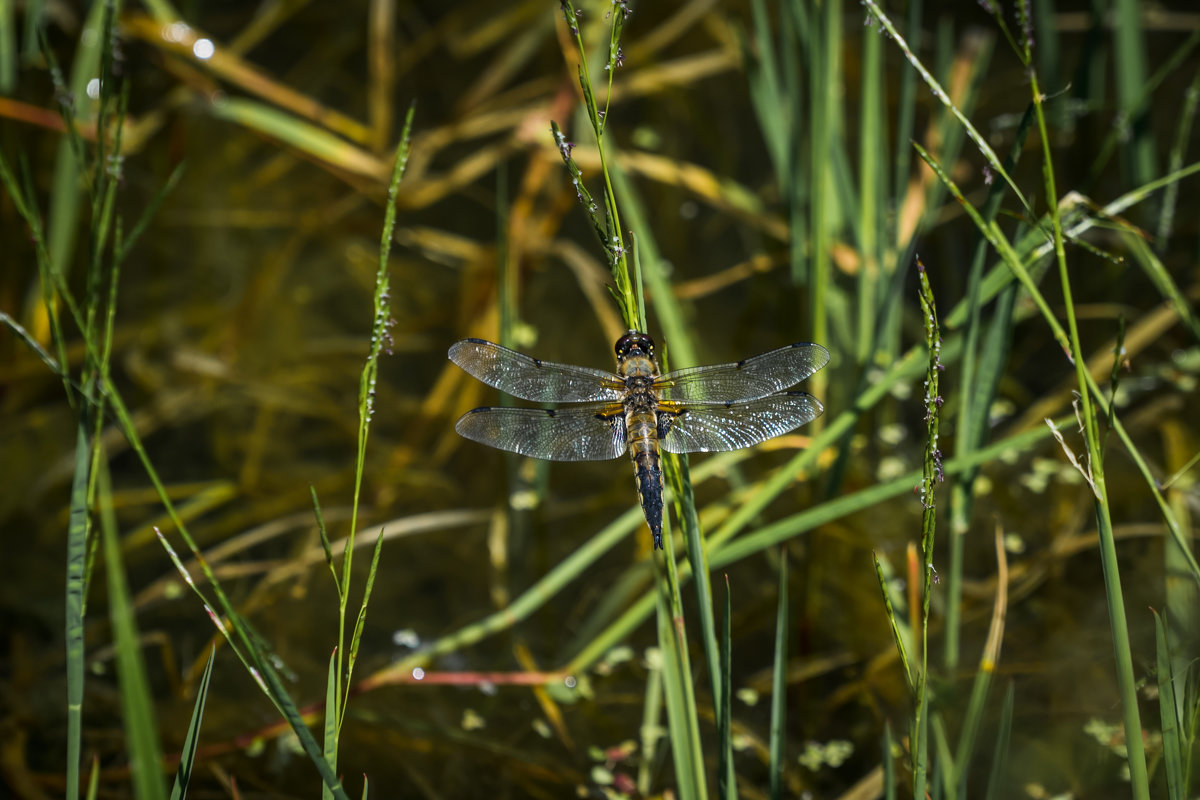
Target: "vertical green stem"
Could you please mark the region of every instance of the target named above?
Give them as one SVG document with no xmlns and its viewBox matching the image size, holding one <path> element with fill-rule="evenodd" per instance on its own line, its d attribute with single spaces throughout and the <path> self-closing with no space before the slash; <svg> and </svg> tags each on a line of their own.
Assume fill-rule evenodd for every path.
<svg viewBox="0 0 1200 800">
<path fill-rule="evenodd" d="M 1145 800 L 1149 798 L 1148 779 L 1123 595 L 1109 509 L 1101 441 L 1078 330 L 1065 254 L 1050 145 L 1042 107 L 1043 98 L 1035 71 L 1030 70 L 1031 85 L 1043 151 L 1043 172 L 1046 196 L 1050 204 L 1049 212 L 1069 334 L 1071 357 L 1075 366 L 1080 392 L 1081 407 L 1098 524 L 1101 557 L 1115 654 L 1118 685 L 1122 706 L 1131 789 L 1135 798 Z"/>
</svg>

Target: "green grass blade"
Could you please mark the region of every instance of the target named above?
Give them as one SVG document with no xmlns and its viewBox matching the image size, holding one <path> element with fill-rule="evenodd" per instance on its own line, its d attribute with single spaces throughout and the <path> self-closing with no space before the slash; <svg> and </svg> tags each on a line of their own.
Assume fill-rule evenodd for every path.
<svg viewBox="0 0 1200 800">
<path fill-rule="evenodd" d="M 316 489 L 310 485 L 310 496 L 313 506 L 314 516 L 317 522 L 318 530 L 327 568 L 330 570 L 334 582 L 335 590 L 339 597 L 344 594 L 340 575 L 335 565 L 332 546 L 328 534 Z"/>
<path fill-rule="evenodd" d="M 732 732 L 732 688 L 731 591 L 728 576 L 725 575 L 725 600 L 722 621 L 721 652 L 721 681 L 717 711 L 718 745 L 718 795 L 724 800 L 736 800 L 738 795 L 733 759 Z"/>
<path fill-rule="evenodd" d="M 895 205 L 892 209 L 893 225 L 899 216 L 899 206 L 905 197 L 910 178 L 912 155 L 910 143 L 915 137 L 915 124 L 917 75 L 915 71 L 901 70 L 897 92 L 897 114 L 893 161 L 895 170 L 892 183 Z M 906 28 L 916 49 L 920 50 L 924 0 L 914 0 L 907 5 Z M 884 32 L 868 17 L 866 26 L 882 38 Z M 903 248 L 907 243 L 898 241 L 898 225 L 895 236 L 891 237 L 893 246 Z M 907 258 L 896 263 L 909 264 Z"/>
<path fill-rule="evenodd" d="M 787 673 L 788 630 L 790 622 L 788 600 L 788 567 L 787 552 L 785 548 L 780 550 L 778 598 L 774 659 L 772 677 L 772 694 L 769 736 L 769 797 L 776 800 L 783 796 L 783 772 L 786 754 Z"/>
<path fill-rule="evenodd" d="M 136 619 L 125 575 L 117 525 L 111 501 L 111 490 L 107 473 L 102 466 L 99 479 L 100 524 L 107 579 L 109 610 L 113 633 L 117 673 L 133 788 L 133 796 L 139 800 L 165 800 L 167 795 L 162 774 L 163 764 L 154 711 L 154 702 L 147 679 Z"/>
<path fill-rule="evenodd" d="M 1007 559 L 1001 532 L 998 527 L 995 536 L 995 546 L 997 561 L 997 590 L 987 639 L 980 659 L 967 709 L 964 715 L 956 752 L 957 774 L 956 792 L 948 793 L 948 797 L 966 798 L 970 768 L 974 758 L 975 746 L 983 721 L 987 696 L 1000 655 L 1008 606 L 1008 572 Z"/>
<path fill-rule="evenodd" d="M 88 533 L 87 487 L 89 483 L 90 453 L 85 419 L 81 414 L 76 432 L 75 468 L 72 486 L 67 541 L 65 611 L 66 609 L 65 645 L 67 676 L 67 732 L 66 797 L 79 797 L 82 721 L 82 712 L 84 692 L 85 650 L 84 638 L 85 588 L 85 567 Z"/>
<path fill-rule="evenodd" d="M 1179 120 L 1175 138 L 1169 153 L 1167 173 L 1177 172 L 1182 166 L 1184 155 L 1200 101 L 1200 70 L 1198 70 L 1184 94 L 1184 103 L 1179 115 Z M 1178 199 L 1179 187 L 1176 182 L 1166 188 L 1156 236 L 1156 245 L 1160 254 L 1167 251 L 1173 225 Z"/>
<path fill-rule="evenodd" d="M 199 748 L 199 736 L 205 708 L 215 656 L 215 648 L 210 650 L 210 655 L 196 690 L 196 701 L 180 755 L 180 761 L 170 796 L 171 800 L 183 800 L 191 782 L 196 754 Z"/>
<path fill-rule="evenodd" d="M 1185 800 L 1188 794 L 1184 774 L 1180 725 L 1175 687 L 1176 683 L 1171 664 L 1171 656 L 1167 629 L 1162 616 L 1152 609 L 1155 625 L 1156 661 L 1157 683 L 1159 691 L 1158 700 L 1162 730 L 1162 742 L 1164 770 L 1167 783 L 1169 800 Z"/>
<path fill-rule="evenodd" d="M 0 94 L 10 96 L 14 93 L 17 83 L 17 72 L 18 52 L 15 13 L 15 0 L 0 0 Z"/>
<path fill-rule="evenodd" d="M 174 168 L 164 184 L 158 189 L 145 207 L 128 235 L 121 246 L 117 249 L 114 262 L 117 266 L 123 263 L 151 221 L 160 209 L 162 204 L 175 188 L 182 177 L 185 167 L 185 163 L 180 163 Z"/>
<path fill-rule="evenodd" d="M 743 54 L 748 65 L 747 74 L 751 102 L 776 174 L 782 176 L 790 173 L 791 116 L 781 109 L 781 82 L 777 63 L 778 59 L 772 37 L 773 28 L 766 7 L 765 0 L 751 0 L 754 43 L 753 53 L 743 35 Z"/>
<path fill-rule="evenodd" d="M 714 616 L 714 606 L 704 544 L 695 502 L 687 455 L 668 454 L 664 460 L 673 494 L 673 504 L 687 544 L 687 555 L 692 575 L 701 578 L 692 582 L 695 589 L 701 639 L 709 669 L 714 709 L 718 709 L 717 724 L 721 725 L 719 709 L 723 706 L 722 685 L 723 678 L 720 651 Z"/>
<path fill-rule="evenodd" d="M 1001 800 L 1009 796 L 1008 791 L 1010 784 L 1006 777 L 1006 771 L 1011 737 L 1014 706 L 1014 684 L 1010 681 L 1003 701 L 999 723 L 996 728 L 996 736 L 991 769 L 987 785 L 985 800 Z"/>
<path fill-rule="evenodd" d="M 951 750 L 942 715 L 939 713 L 932 716 L 932 723 L 936 756 L 934 782 L 937 788 L 934 792 L 935 796 L 939 794 L 948 799 L 955 796 L 955 790 L 960 778 L 958 765 Z"/>
<path fill-rule="evenodd" d="M 49 216 L 47 230 L 47 249 L 51 257 L 50 270 L 55 275 L 65 275 L 73 252 L 81 201 L 88 195 L 80 189 L 84 167 L 76 133 L 63 138 L 59 145 L 50 197 Z M 76 98 L 72 113 L 85 118 L 90 115 L 95 105 L 87 93 L 87 84 L 98 74 L 102 49 L 108 40 L 103 34 L 105 12 L 108 3 L 98 2 L 92 4 L 85 22 L 80 30 L 68 88 L 71 97 Z"/>
<path fill-rule="evenodd" d="M 707 790 L 695 702 L 682 619 L 669 609 L 673 603 L 671 596 L 678 597 L 678 585 L 669 575 L 673 570 L 668 569 L 668 577 L 660 580 L 657 595 L 659 648 L 663 656 L 663 679 L 672 756 L 679 795 L 686 800 L 706 798 Z M 669 537 L 665 537 L 669 562 L 671 549 Z"/>
<path fill-rule="evenodd" d="M 1136 0 L 1115 0 L 1113 7 L 1116 15 L 1113 27 L 1115 50 L 1115 64 L 1114 75 L 1117 85 L 1118 105 L 1125 116 L 1129 127 L 1129 138 L 1126 144 L 1129 161 L 1129 172 L 1136 183 L 1143 183 L 1151 179 L 1157 172 L 1155 149 L 1148 108 L 1140 107 L 1143 90 L 1147 82 L 1148 64 L 1142 18 L 1142 4 Z"/>
<path fill-rule="evenodd" d="M 662 652 L 657 650 L 650 650 L 647 659 L 646 687 L 644 695 L 640 733 L 641 745 L 641 753 L 638 764 L 637 789 L 640 796 L 646 797 L 652 794 L 652 773 L 659 758 L 659 746 L 663 739 L 664 731 L 659 721 L 662 713 L 664 687 Z"/>
<path fill-rule="evenodd" d="M 1064 352 L 1071 352 L 1072 348 L 1069 338 L 1037 287 L 1037 283 L 1018 254 L 995 222 L 987 223 L 960 192 L 937 162 L 920 145 L 913 145 L 948 188 L 1003 260 L 1005 265 L 1030 294 Z M 1133 460 L 1155 500 L 1173 538 L 1179 547 L 1182 556 L 1187 560 L 1191 576 L 1200 586 L 1200 567 L 1186 542 L 1186 537 L 1175 515 L 1166 502 L 1149 467 L 1118 417 L 1110 413 L 1108 397 L 1086 371 L 1082 379 L 1100 410 L 1111 422 L 1112 426 Z M 1200 171 L 1200 162 L 1159 180 L 1133 190 L 1104 207 L 1103 214 L 1113 214 L 1144 198 L 1155 188 L 1168 185 L 1195 171 Z M 1031 256 L 1037 259 L 1040 251 L 1034 251 Z M 1076 230 L 1086 229 L 1082 223 Z"/>
<path fill-rule="evenodd" d="M 883 783 L 885 800 L 896 800 L 897 794 L 897 782 L 895 768 L 895 759 L 893 754 L 894 746 L 890 722 L 885 721 L 884 726 L 882 761 L 884 774 Z"/>
<path fill-rule="evenodd" d="M 347 694 L 342 709 L 343 718 L 349 699 L 349 688 L 356 663 L 362 638 L 364 632 L 368 609 L 378 571 L 384 538 L 382 528 L 374 546 L 363 595 L 351 639 L 350 650 L 347 657 L 346 674 Z"/>
<path fill-rule="evenodd" d="M 213 116 L 233 123 L 273 138 L 319 161 L 354 174 L 378 180 L 384 179 L 388 173 L 388 165 L 368 151 L 352 144 L 326 129 L 317 126 L 278 108 L 258 101 L 230 96 L 209 107 Z"/>
<path fill-rule="evenodd" d="M 323 756 L 330 769 L 336 773 L 338 768 L 339 724 L 342 714 L 339 702 L 340 696 L 339 653 L 336 647 L 331 654 L 328 665 L 325 702 L 323 721 Z M 328 785 L 322 784 L 322 800 L 332 800 L 333 796 L 332 789 Z"/>
<path fill-rule="evenodd" d="M 829 342 L 830 299 L 833 292 L 831 247 L 837 215 L 832 160 L 829 155 L 840 135 L 839 94 L 841 83 L 841 35 L 842 3 L 838 0 L 827 0 L 820 6 L 820 32 L 812 41 L 816 70 L 809 70 L 813 81 L 810 100 L 810 148 L 809 181 L 812 187 L 808 210 L 810 261 L 808 277 L 809 318 L 812 340 L 819 342 Z M 808 380 L 811 390 L 818 397 L 827 397 L 828 372 L 819 372 Z"/>
<path fill-rule="evenodd" d="M 895 609 L 892 599 L 892 592 L 888 579 L 888 575 L 885 571 L 884 563 L 880 560 L 878 553 L 873 553 L 872 556 L 884 606 L 885 613 L 909 690 L 915 694 L 917 683 L 917 677 L 916 666 L 910 661 L 908 653 L 910 648 L 905 642 L 912 642 L 912 632 L 900 617 L 895 613 Z"/>
<path fill-rule="evenodd" d="M 1067 264 L 1059 205 L 1052 201 L 1050 211 L 1054 248 L 1069 333 L 1069 352 L 1074 363 L 1081 402 L 1081 415 L 1084 428 L 1100 545 L 1100 552 L 1116 665 L 1116 674 L 1126 740 L 1126 752 L 1132 795 L 1138 800 L 1149 800 L 1148 775 L 1120 572 L 1113 535 L 1104 464 L 1104 452 L 1101 444 L 1097 416 L 1093 409 L 1092 385 L 1084 360 L 1072 295 L 1072 287 Z M 1042 112 L 1043 96 L 1035 73 L 1030 74 L 1030 87 L 1036 109 L 1043 152 L 1042 164 L 1046 197 L 1058 198 L 1049 137 Z M 1151 171 L 1153 164 L 1142 164 Z"/>
</svg>

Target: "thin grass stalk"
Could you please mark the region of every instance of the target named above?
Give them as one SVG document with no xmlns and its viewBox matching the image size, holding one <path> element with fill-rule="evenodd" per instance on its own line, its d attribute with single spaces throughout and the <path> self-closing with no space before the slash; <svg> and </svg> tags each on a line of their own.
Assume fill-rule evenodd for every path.
<svg viewBox="0 0 1200 800">
<path fill-rule="evenodd" d="M 914 797 L 923 797 L 926 790 L 926 758 L 928 727 L 928 626 L 931 597 L 936 519 L 935 486 L 944 478 L 939 441 L 940 408 L 942 404 L 939 388 L 942 343 L 935 303 L 924 265 L 918 259 L 917 266 L 920 285 L 919 294 L 929 356 L 926 374 L 924 399 L 926 428 L 926 439 L 920 493 L 923 508 L 921 548 L 922 552 L 921 635 L 921 665 L 917 678 L 916 715 L 913 727 Z"/>
<path fill-rule="evenodd" d="M 396 152 L 387 198 L 373 298 L 373 310 L 370 344 L 360 378 L 358 398 L 359 419 L 350 528 L 343 553 L 341 578 L 334 576 L 338 599 L 337 637 L 329 665 L 322 754 L 332 773 L 337 772 L 340 733 L 344 724 L 352 687 L 352 677 L 380 555 L 383 537 L 377 539 L 363 596 L 351 635 L 350 648 L 346 650 L 346 628 L 353 559 L 370 424 L 373 417 L 379 358 L 383 352 L 390 352 L 391 338 L 390 286 L 388 264 L 395 223 L 397 191 L 407 163 L 415 107 L 410 106 Z M 332 570 L 331 550 L 322 520 L 320 527 L 327 560 Z M 326 782 L 322 787 L 323 800 L 332 800 L 335 789 Z M 314 507 L 319 511 L 314 490 Z"/>
<path fill-rule="evenodd" d="M 605 119 L 607 112 L 607 100 L 603 112 L 597 107 L 590 75 L 586 50 L 578 21 L 578 14 L 571 0 L 561 0 L 560 4 L 565 21 L 580 56 L 578 76 L 588 118 L 594 132 L 604 185 L 605 218 L 602 225 L 596 214 L 596 209 L 582 188 L 581 176 L 570 155 L 571 146 L 556 127 L 552 125 L 557 145 L 580 190 L 580 199 L 584 204 L 608 257 L 610 270 L 616 286 L 614 294 L 626 323 L 632 329 L 637 319 L 637 304 L 629 277 L 628 258 L 612 175 L 605 148 Z M 612 77 L 622 58 L 619 44 L 620 34 L 628 9 L 624 7 L 612 7 L 610 16 L 611 22 L 608 55 L 606 67 L 610 90 L 605 97 L 610 99 Z"/>
<path fill-rule="evenodd" d="M 1073 302 L 1058 206 L 1053 200 L 1058 197 L 1049 138 L 1042 109 L 1042 96 L 1035 71 L 1030 71 L 1030 81 L 1042 144 L 1043 168 L 1046 196 L 1050 201 L 1050 214 L 1064 306 L 1070 334 L 1070 352 L 1075 365 L 1080 394 L 1091 481 L 1094 492 L 1100 542 L 1100 549 L 1115 653 L 1119 693 L 1122 705 L 1132 795 L 1139 800 L 1149 800 L 1148 780 L 1135 681 L 1118 564 L 1111 524 L 1100 436 L 1080 340 Z M 1142 164 L 1140 168 L 1152 168 L 1152 164 Z M 1029 61 L 1028 45 L 1024 60 Z"/>
<path fill-rule="evenodd" d="M 415 106 L 410 106 L 397 148 L 386 202 L 384 222 L 380 240 L 379 259 L 374 289 L 371 337 L 368 354 L 360 377 L 359 392 L 359 417 L 351 523 L 343 559 L 343 576 L 339 601 L 338 651 L 342 652 L 345 641 L 345 625 L 354 541 L 357 533 L 359 508 L 370 424 L 374 414 L 375 390 L 380 355 L 391 348 L 390 328 L 394 325 L 390 310 L 390 285 L 388 263 L 395 225 L 397 192 L 408 160 Z M 353 668 L 353 659 L 346 662 L 344 679 L 339 658 L 338 682 L 343 698 L 338 715 L 338 728 L 340 732 L 348 702 Z M 365 614 L 365 606 L 359 615 Z"/>
<path fill-rule="evenodd" d="M 784 794 L 783 771 L 786 758 L 787 660 L 789 617 L 788 594 L 788 568 L 786 548 L 781 548 L 779 562 L 779 577 L 774 660 L 772 674 L 772 693 L 769 735 L 769 797 L 773 800 L 779 800 Z"/>
</svg>

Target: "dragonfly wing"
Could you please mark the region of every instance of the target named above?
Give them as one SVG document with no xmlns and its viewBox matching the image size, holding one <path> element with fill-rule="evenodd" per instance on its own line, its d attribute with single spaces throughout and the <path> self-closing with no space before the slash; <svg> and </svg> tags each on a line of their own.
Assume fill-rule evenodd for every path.
<svg viewBox="0 0 1200 800">
<path fill-rule="evenodd" d="M 583 367 L 542 361 L 485 340 L 477 339 L 464 339 L 451 346 L 448 353 L 449 359 L 477 379 L 518 398 L 536 402 L 593 402 L 619 400 L 625 384 L 620 377 L 610 372 Z"/>
<path fill-rule="evenodd" d="M 654 387 L 660 390 L 662 399 L 683 403 L 735 403 L 768 396 L 799 383 L 826 365 L 830 357 L 828 351 L 817 343 L 796 343 L 734 363 L 683 369 L 666 374 L 655 381 Z"/>
<path fill-rule="evenodd" d="M 813 420 L 823 412 L 823 406 L 812 396 L 803 392 L 785 392 L 745 402 L 704 404 L 684 406 L 672 411 L 659 409 L 659 435 L 663 449 L 675 453 L 730 451 L 750 446 L 791 431 Z"/>
<path fill-rule="evenodd" d="M 623 406 L 595 402 L 588 405 L 556 410 L 502 407 L 486 407 L 474 409 L 461 417 L 456 424 L 456 431 L 464 437 L 489 446 L 530 457 L 556 461 L 584 461 L 613 459 L 622 455 L 627 449 L 626 430 Z"/>
</svg>

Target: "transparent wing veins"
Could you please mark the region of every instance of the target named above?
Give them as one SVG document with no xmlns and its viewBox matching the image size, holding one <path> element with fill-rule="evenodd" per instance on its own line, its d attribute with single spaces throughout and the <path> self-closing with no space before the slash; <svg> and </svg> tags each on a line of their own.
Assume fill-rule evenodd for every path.
<svg viewBox="0 0 1200 800">
<path fill-rule="evenodd" d="M 683 406 L 678 412 L 660 411 L 660 434 L 662 447 L 669 452 L 680 453 L 729 451 L 748 447 L 789 432 L 813 420 L 823 412 L 823 406 L 812 396 L 803 392 L 785 392 L 740 403 L 707 403 Z"/>
<path fill-rule="evenodd" d="M 655 388 L 659 389 L 664 400 L 685 403 L 736 403 L 765 397 L 782 391 L 804 380 L 825 366 L 830 358 L 828 351 L 817 343 L 796 343 L 737 362 L 684 369 L 665 374 L 655 381 Z"/>
<path fill-rule="evenodd" d="M 627 450 L 624 415 L 620 407 L 601 403 L 595 403 L 558 410 L 505 407 L 483 407 L 467 412 L 456 423 L 456 431 L 464 437 L 488 446 L 530 457 L 555 461 L 576 461 L 609 460 L 621 456 Z"/>
<path fill-rule="evenodd" d="M 451 346 L 448 353 L 449 359 L 477 379 L 515 397 L 535 402 L 595 402 L 620 400 L 625 385 L 620 377 L 610 372 L 585 367 L 542 361 L 485 340 L 477 339 L 464 339 Z"/>
</svg>

